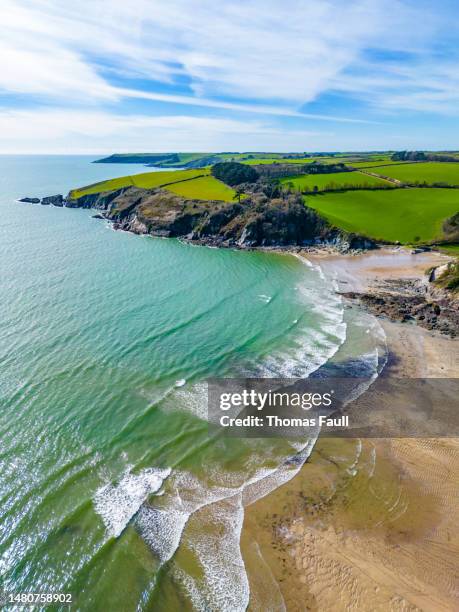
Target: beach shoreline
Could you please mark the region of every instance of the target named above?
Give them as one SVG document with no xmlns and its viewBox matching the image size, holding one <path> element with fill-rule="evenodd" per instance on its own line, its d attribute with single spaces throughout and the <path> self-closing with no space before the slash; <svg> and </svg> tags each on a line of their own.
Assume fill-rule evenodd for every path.
<svg viewBox="0 0 459 612">
<path fill-rule="evenodd" d="M 298 474 L 290 481 L 246 508 L 241 544 L 251 588 L 250 610 L 262 609 L 268 593 L 276 599 L 278 609 L 297 610 L 452 610 L 458 605 L 458 594 L 455 588 L 455 562 L 459 553 L 458 510 L 454 502 L 458 487 L 459 461 L 459 440 L 455 438 L 429 439 L 406 438 L 392 439 L 330 439 L 319 437 L 311 455 Z M 299 253 L 335 280 L 340 292 L 370 290 L 387 279 L 424 279 L 426 270 L 450 260 L 447 256 L 434 252 L 413 254 L 405 249 L 379 249 L 352 256 L 321 252 Z M 388 361 L 383 374 L 398 378 L 458 378 L 459 340 L 409 323 L 394 322 L 387 318 L 378 318 L 387 337 Z M 259 575 L 263 566 L 263 580 Z"/>
</svg>

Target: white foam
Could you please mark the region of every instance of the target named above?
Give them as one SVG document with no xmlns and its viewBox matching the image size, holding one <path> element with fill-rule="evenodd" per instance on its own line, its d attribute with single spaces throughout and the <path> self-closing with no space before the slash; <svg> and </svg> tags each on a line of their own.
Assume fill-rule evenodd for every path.
<svg viewBox="0 0 459 612">
<path fill-rule="evenodd" d="M 118 537 L 126 527 L 148 496 L 159 490 L 163 482 L 171 473 L 170 469 L 147 468 L 136 474 L 131 473 L 129 468 L 117 484 L 107 483 L 98 490 L 94 497 L 94 508 L 101 517 L 110 536 Z"/>
<path fill-rule="evenodd" d="M 185 574 L 179 567 L 176 571 L 176 575 L 181 578 L 189 593 L 194 607 L 199 610 L 217 610 L 221 612 L 241 612 L 245 611 L 249 602 L 249 584 L 239 544 L 244 515 L 242 504 L 241 495 L 239 494 L 214 504 L 206 516 L 209 526 L 206 537 L 191 538 L 187 541 L 188 546 L 199 561 L 201 571 L 199 577 Z"/>
<path fill-rule="evenodd" d="M 256 297 L 261 298 L 259 299 L 267 304 L 268 304 L 271 302 L 272 298 L 272 296 L 269 296 L 264 294 L 260 294 Z"/>
<path fill-rule="evenodd" d="M 207 420 L 207 409 L 208 387 L 207 382 L 200 382 L 192 385 L 192 388 L 181 389 L 177 389 L 174 398 L 176 398 L 175 406 L 182 410 L 185 410 L 193 414 L 203 420 Z"/>
<path fill-rule="evenodd" d="M 210 487 L 202 482 L 195 476 L 186 472 L 176 471 L 171 477 L 166 491 L 160 500 L 154 505 L 143 506 L 140 510 L 136 519 L 136 523 L 144 539 L 155 553 L 162 565 L 172 557 L 180 543 L 183 530 L 190 516 L 203 507 L 226 498 L 235 494 L 235 490 L 222 486 Z"/>
<path fill-rule="evenodd" d="M 245 610 L 249 599 L 248 582 L 240 550 L 240 538 L 245 506 L 268 494 L 296 475 L 312 451 L 318 432 L 307 440 L 296 440 L 278 454 L 275 468 L 266 468 L 266 457 L 273 458 L 268 440 L 250 441 L 251 455 L 241 472 L 228 472 L 223 465 L 207 465 L 205 475 L 199 479 L 189 473 L 175 471 L 168 480 L 163 495 L 151 504 L 140 505 L 135 520 L 142 536 L 156 554 L 161 564 L 170 561 L 172 574 L 184 587 L 195 609 L 229 610 L 234 611 Z M 306 282 L 295 295 L 314 313 L 318 329 L 299 324 L 296 329 L 296 337 L 285 351 L 271 356 L 260 366 L 244 368 L 244 374 L 259 374 L 260 368 L 266 376 L 304 377 L 324 363 L 337 352 L 346 339 L 347 325 L 342 298 L 333 293 L 330 282 L 310 287 Z M 206 418 L 207 384 L 201 383 L 190 388 L 173 390 L 179 409 L 189 410 L 201 418 Z M 195 557 L 200 569 L 199 575 L 191 575 L 177 563 L 180 555 L 173 556 L 179 546 Z M 377 352 L 368 351 L 366 359 L 376 367 Z M 322 270 L 301 259 L 306 265 L 312 267 L 324 278 Z M 266 302 L 269 296 L 260 293 L 259 298 Z"/>
</svg>

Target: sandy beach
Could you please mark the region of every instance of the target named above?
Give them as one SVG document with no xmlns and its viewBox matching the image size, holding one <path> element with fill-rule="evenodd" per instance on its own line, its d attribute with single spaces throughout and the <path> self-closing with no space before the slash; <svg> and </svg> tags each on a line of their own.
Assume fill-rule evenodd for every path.
<svg viewBox="0 0 459 612">
<path fill-rule="evenodd" d="M 330 610 L 334 611 L 401 610 L 451 611 L 459 608 L 457 565 L 459 546 L 457 492 L 459 484 L 459 440 L 455 438 L 427 439 L 408 438 L 388 439 L 319 439 L 309 459 L 294 479 L 247 508 L 241 542 L 251 587 L 251 610 Z M 408 377 L 457 378 L 459 363 L 459 341 L 409 323 L 397 323 L 380 318 L 386 334 L 389 354 L 386 375 L 399 378 Z M 384 279 L 422 278 L 428 268 L 444 263 L 448 258 L 438 253 L 412 254 L 406 251 L 387 249 L 355 256 L 306 253 L 306 257 L 322 266 L 326 273 L 335 276 L 341 291 L 361 291 L 376 286 Z"/>
</svg>

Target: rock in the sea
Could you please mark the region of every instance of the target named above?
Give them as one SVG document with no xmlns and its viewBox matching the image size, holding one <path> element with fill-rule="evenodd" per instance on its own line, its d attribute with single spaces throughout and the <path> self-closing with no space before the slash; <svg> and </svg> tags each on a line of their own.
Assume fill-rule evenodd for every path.
<svg viewBox="0 0 459 612">
<path fill-rule="evenodd" d="M 25 197 L 18 200 L 21 202 L 32 203 L 40 203 L 40 198 L 32 197 Z"/>
<path fill-rule="evenodd" d="M 42 205 L 52 205 L 62 207 L 64 202 L 64 198 L 61 194 L 57 194 L 59 195 L 48 196 L 42 199 L 41 202 Z"/>
<path fill-rule="evenodd" d="M 104 218 L 104 216 L 100 214 L 94 214 L 96 215 L 92 215 L 92 218 L 96 219 L 100 219 L 103 220 Z"/>
</svg>

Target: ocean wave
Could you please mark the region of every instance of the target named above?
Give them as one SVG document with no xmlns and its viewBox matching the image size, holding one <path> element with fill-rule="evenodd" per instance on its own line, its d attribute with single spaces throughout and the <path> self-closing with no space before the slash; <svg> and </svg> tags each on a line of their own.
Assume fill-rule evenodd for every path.
<svg viewBox="0 0 459 612">
<path fill-rule="evenodd" d="M 171 573 L 187 593 L 195 609 L 216 609 L 224 611 L 238 612 L 246 609 L 250 595 L 247 576 L 240 548 L 240 538 L 244 517 L 244 507 L 268 494 L 295 476 L 309 456 L 316 438 L 305 441 L 295 441 L 278 467 L 268 469 L 260 466 L 262 458 L 258 456 L 250 464 L 254 470 L 250 477 L 241 472 L 230 475 L 213 469 L 211 475 L 213 486 L 187 472 L 174 471 L 168 480 L 163 495 L 142 506 L 135 518 L 136 527 L 157 557 L 161 566 L 171 560 Z M 194 574 L 189 571 L 190 555 L 199 571 Z M 187 562 L 182 565 L 180 556 L 175 555 L 180 548 Z M 292 461 L 292 453 L 296 460 Z"/>
<path fill-rule="evenodd" d="M 148 496 L 160 489 L 164 481 L 171 473 L 170 469 L 147 468 L 136 474 L 132 473 L 129 468 L 117 484 L 107 483 L 98 490 L 94 497 L 94 509 L 102 519 L 110 536 L 118 537 L 130 522 Z"/>
<path fill-rule="evenodd" d="M 105 484 L 94 497 L 94 505 L 111 535 L 119 535 L 131 520 L 162 566 L 168 561 L 172 577 L 186 593 L 194 609 L 245 610 L 249 601 L 249 586 L 240 548 L 240 535 L 246 506 L 267 495 L 294 477 L 310 456 L 319 433 L 318 429 L 309 439 L 293 441 L 275 455 L 267 439 L 259 443 L 251 439 L 250 454 L 242 472 L 228 472 L 224 466 L 210 465 L 200 478 L 180 469 L 143 471 L 136 475 L 127 472 L 116 485 Z M 335 294 L 336 284 L 329 279 L 322 286 L 298 285 L 295 299 L 302 301 L 316 319 L 313 327 L 307 317 L 296 318 L 288 331 L 295 334 L 284 349 L 275 351 L 258 363 L 240 364 L 236 372 L 245 376 L 304 378 L 328 365 L 331 373 L 343 363 L 351 364 L 354 371 L 364 371 L 376 377 L 380 370 L 385 338 L 382 328 L 371 319 L 346 312 L 340 296 Z M 162 410 L 172 406 L 192 413 L 204 421 L 207 417 L 207 385 L 203 382 L 172 388 L 167 395 L 167 402 L 160 400 Z M 308 267 L 313 267 L 322 280 L 326 278 L 321 268 L 300 259 Z M 366 336 L 363 344 L 351 344 L 355 333 Z M 278 464 L 273 467 L 265 467 L 267 457 Z M 198 571 L 189 571 L 190 558 Z M 266 302 L 268 295 L 261 294 L 257 297 Z M 359 394 L 365 389 L 357 388 L 354 393 Z"/>
</svg>

